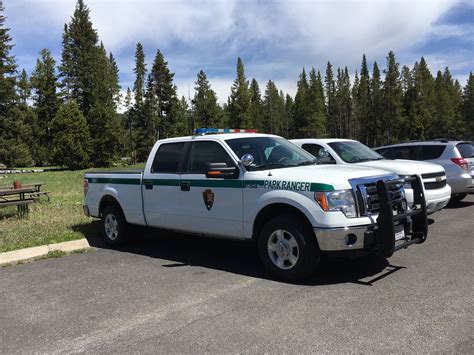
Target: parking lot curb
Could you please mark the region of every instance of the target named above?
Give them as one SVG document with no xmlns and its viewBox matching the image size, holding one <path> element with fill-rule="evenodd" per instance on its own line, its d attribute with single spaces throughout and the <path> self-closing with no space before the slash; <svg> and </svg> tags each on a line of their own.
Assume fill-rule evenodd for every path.
<svg viewBox="0 0 474 355">
<path fill-rule="evenodd" d="M 70 252 L 78 250 L 90 248 L 90 245 L 87 239 L 83 238 L 83 239 L 45 245 L 36 247 L 32 247 L 23 249 L 16 250 L 8 252 L 0 253 L 0 265 L 9 264 L 44 256 L 48 254 L 49 252 L 54 251 Z"/>
</svg>

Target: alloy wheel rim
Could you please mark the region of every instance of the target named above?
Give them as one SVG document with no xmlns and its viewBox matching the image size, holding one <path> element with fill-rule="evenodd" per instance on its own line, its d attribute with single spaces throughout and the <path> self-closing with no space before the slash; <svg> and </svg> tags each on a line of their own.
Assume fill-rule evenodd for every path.
<svg viewBox="0 0 474 355">
<path fill-rule="evenodd" d="M 119 230 L 117 218 L 112 214 L 108 214 L 105 218 L 104 227 L 106 236 L 111 240 L 115 240 L 118 236 Z"/>
<path fill-rule="evenodd" d="M 267 251 L 271 261 L 274 265 L 280 269 L 285 270 L 291 269 L 295 266 L 298 261 L 299 255 L 299 247 L 297 242 L 293 235 L 287 231 L 282 229 L 278 229 L 273 232 L 270 236 L 267 243 Z"/>
</svg>

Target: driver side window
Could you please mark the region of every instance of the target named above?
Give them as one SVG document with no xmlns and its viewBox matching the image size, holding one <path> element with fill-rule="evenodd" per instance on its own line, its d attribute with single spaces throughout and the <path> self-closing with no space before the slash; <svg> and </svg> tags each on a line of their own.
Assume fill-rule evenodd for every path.
<svg viewBox="0 0 474 355">
<path fill-rule="evenodd" d="M 320 145 L 316 144 L 304 144 L 303 143 L 302 148 L 314 156 L 318 161 L 318 163 L 323 164 L 336 164 L 335 160 L 332 156 L 325 148 Z M 325 150 L 327 152 L 327 156 L 321 156 L 320 153 L 321 150 Z"/>
<path fill-rule="evenodd" d="M 229 155 L 220 144 L 212 141 L 202 141 L 200 142 L 194 142 L 189 155 L 186 172 L 189 174 L 206 174 L 206 164 L 211 163 L 226 163 L 229 168 L 236 165 Z"/>
</svg>

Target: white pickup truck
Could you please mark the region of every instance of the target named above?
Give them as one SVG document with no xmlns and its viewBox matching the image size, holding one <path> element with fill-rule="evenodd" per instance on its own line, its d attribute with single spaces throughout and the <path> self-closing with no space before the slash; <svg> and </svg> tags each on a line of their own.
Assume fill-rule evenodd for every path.
<svg viewBox="0 0 474 355">
<path fill-rule="evenodd" d="M 86 173 L 84 181 L 85 202 L 84 211 L 86 215 L 101 218 L 103 237 L 111 245 L 123 243 L 130 235 L 130 225 L 149 226 L 201 235 L 240 239 L 252 239 L 258 241 L 259 253 L 265 268 L 276 276 L 289 280 L 307 277 L 317 268 L 321 253 L 345 252 L 350 254 L 375 253 L 388 258 L 395 251 L 426 240 L 427 232 L 427 218 L 421 181 L 417 176 L 400 179 L 398 175 L 374 168 L 318 165 L 314 157 L 301 148 L 278 136 L 252 133 L 234 133 L 190 136 L 156 141 L 143 171 Z M 409 180 L 413 184 L 415 204 L 412 209 L 407 206 L 403 184 Z"/>
<path fill-rule="evenodd" d="M 322 164 L 338 164 L 342 165 L 371 167 L 395 173 L 401 177 L 414 175 L 418 175 L 422 179 L 427 211 L 430 214 L 440 210 L 448 204 L 451 196 L 451 188 L 446 181 L 446 174 L 444 169 L 441 165 L 423 162 L 408 160 L 388 160 L 379 154 L 363 144 L 355 140 L 331 138 L 321 139 L 296 139 L 290 141 L 309 152 L 318 159 L 318 162 Z M 411 186 L 408 182 L 405 186 L 405 191 L 409 206 L 412 206 L 413 200 L 413 195 Z"/>
</svg>

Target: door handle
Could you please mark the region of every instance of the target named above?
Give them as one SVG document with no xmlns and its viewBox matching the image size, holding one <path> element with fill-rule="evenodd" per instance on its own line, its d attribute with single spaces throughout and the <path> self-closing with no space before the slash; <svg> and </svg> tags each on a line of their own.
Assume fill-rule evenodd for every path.
<svg viewBox="0 0 474 355">
<path fill-rule="evenodd" d="M 185 181 L 180 183 L 181 189 L 181 191 L 190 191 L 190 189 L 191 183 L 189 181 Z"/>
<path fill-rule="evenodd" d="M 153 189 L 153 181 L 151 180 L 146 180 L 144 184 L 145 184 L 145 189 L 149 190 Z"/>
</svg>

